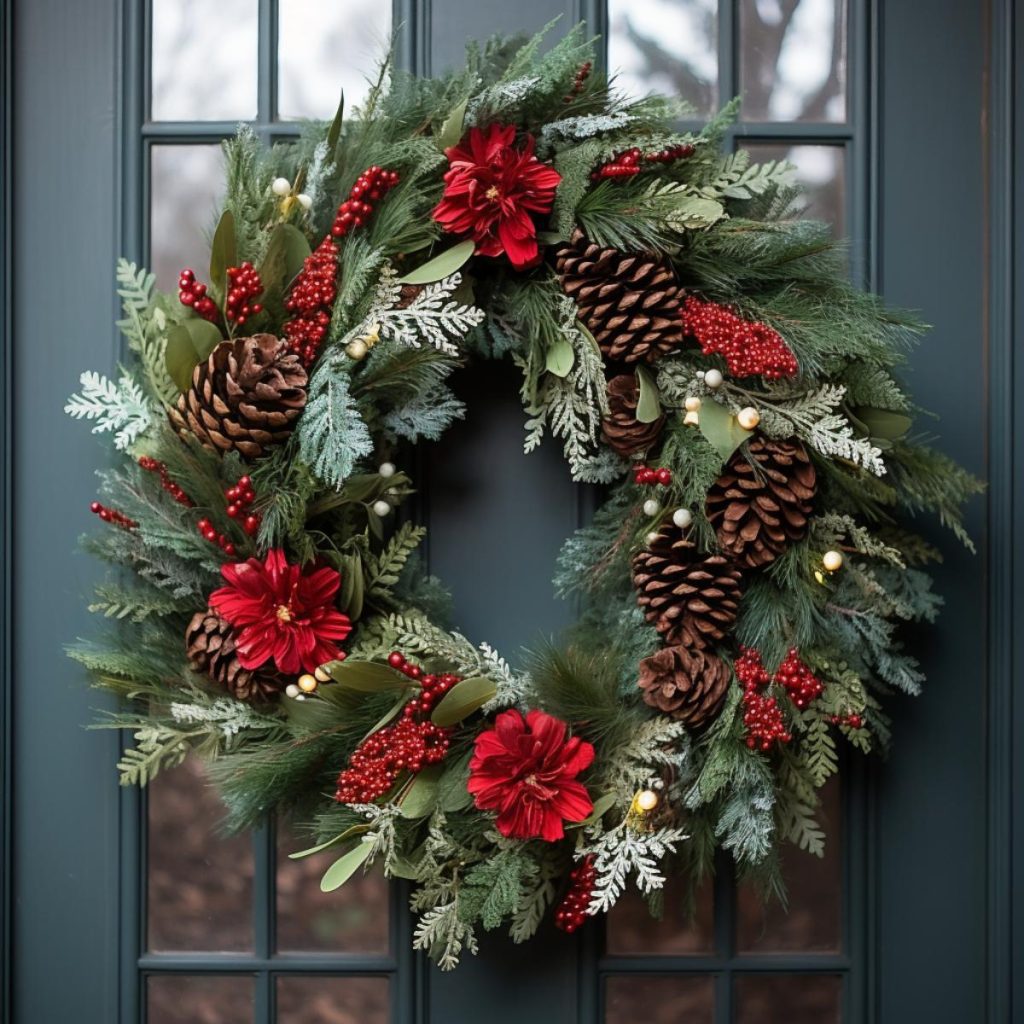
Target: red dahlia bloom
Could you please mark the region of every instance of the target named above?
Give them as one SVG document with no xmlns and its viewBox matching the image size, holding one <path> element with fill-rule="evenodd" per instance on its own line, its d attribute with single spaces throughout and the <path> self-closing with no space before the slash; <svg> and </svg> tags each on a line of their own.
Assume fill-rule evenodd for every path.
<svg viewBox="0 0 1024 1024">
<path fill-rule="evenodd" d="M 487 132 L 474 127 L 459 145 L 445 150 L 451 166 L 445 175 L 445 188 L 442 200 L 433 211 L 434 218 L 450 233 L 470 235 L 476 243 L 476 253 L 488 256 L 506 254 L 514 267 L 521 269 L 535 262 L 538 256 L 535 225 L 529 214 L 550 212 L 561 175 L 534 157 L 534 140 L 528 134 L 521 148 L 514 147 L 515 126 L 491 125 Z"/>
<path fill-rule="evenodd" d="M 497 811 L 497 828 L 502 835 L 510 838 L 555 841 L 564 837 L 563 821 L 576 822 L 584 820 L 594 808 L 585 786 L 575 779 L 594 759 L 593 744 L 575 737 L 566 740 L 567 724 L 541 711 L 530 711 L 525 718 L 514 708 L 498 715 L 492 728 L 476 736 L 467 789 L 474 796 L 477 809 Z"/>
<path fill-rule="evenodd" d="M 269 550 L 263 563 L 253 557 L 244 562 L 224 565 L 221 570 L 227 585 L 210 594 L 210 606 L 233 626 L 237 632 L 236 651 L 240 664 L 247 669 L 256 669 L 272 659 L 279 671 L 288 674 L 298 673 L 301 669 L 310 672 L 323 663 L 340 657 L 336 641 L 344 640 L 352 630 L 349 618 L 333 606 L 340 583 L 340 573 L 327 566 L 304 575 L 300 566 L 288 564 L 282 550 Z"/>
</svg>

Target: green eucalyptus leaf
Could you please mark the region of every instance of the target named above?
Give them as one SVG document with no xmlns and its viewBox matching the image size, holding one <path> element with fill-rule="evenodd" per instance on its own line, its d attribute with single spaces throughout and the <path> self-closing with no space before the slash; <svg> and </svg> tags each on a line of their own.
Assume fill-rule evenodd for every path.
<svg viewBox="0 0 1024 1024">
<path fill-rule="evenodd" d="M 443 152 L 449 148 L 457 145 L 462 138 L 466 108 L 468 103 L 468 96 L 454 107 L 443 123 L 440 131 L 435 137 L 438 148 Z"/>
<path fill-rule="evenodd" d="M 469 239 L 460 242 L 398 279 L 398 284 L 415 285 L 424 285 L 443 280 L 460 270 L 473 254 L 475 247 L 473 240 Z"/>
<path fill-rule="evenodd" d="M 408 688 L 412 685 L 408 679 L 387 665 L 371 662 L 348 659 L 327 663 L 323 668 L 341 688 L 360 692 L 371 693 Z"/>
<path fill-rule="evenodd" d="M 382 518 L 370 507 L 366 508 L 368 526 L 371 533 L 378 541 L 383 542 L 384 538 L 384 526 Z"/>
<path fill-rule="evenodd" d="M 363 742 L 372 735 L 387 726 L 403 709 L 407 701 L 407 695 L 403 692 L 392 706 L 388 710 L 366 733 L 360 742 Z"/>
<path fill-rule="evenodd" d="M 432 813 L 437 804 L 439 783 L 443 769 L 440 765 L 431 765 L 416 774 L 399 802 L 400 810 L 403 817 L 412 820 L 424 818 Z"/>
<path fill-rule="evenodd" d="M 912 418 L 904 413 L 867 406 L 860 406 L 853 410 L 853 418 L 866 430 L 868 437 L 893 441 L 898 440 L 905 436 L 913 424 Z"/>
<path fill-rule="evenodd" d="M 302 232 L 292 224 L 280 223 L 272 231 L 265 258 L 260 268 L 260 275 L 266 289 L 286 286 L 301 271 L 304 261 L 311 253 L 309 244 Z"/>
<path fill-rule="evenodd" d="M 721 203 L 713 199 L 697 196 L 687 196 L 680 199 L 677 206 L 672 211 L 668 219 L 674 228 L 681 228 L 694 230 L 708 227 L 725 216 L 725 210 Z"/>
<path fill-rule="evenodd" d="M 642 423 L 653 423 L 661 417 L 662 413 L 659 391 L 653 375 L 646 367 L 638 366 L 635 371 L 639 389 L 639 397 L 635 415 L 636 419 Z"/>
<path fill-rule="evenodd" d="M 236 241 L 234 217 L 230 210 L 225 210 L 222 214 L 214 233 L 211 249 L 210 262 L 210 281 L 220 287 L 224 287 L 226 280 L 226 272 L 228 268 L 237 265 Z"/>
<path fill-rule="evenodd" d="M 329 159 L 333 160 L 340 137 L 343 122 L 344 108 L 344 91 L 342 88 L 337 110 L 329 127 L 326 138 L 327 152 Z"/>
<path fill-rule="evenodd" d="M 170 377 L 182 391 L 187 391 L 191 384 L 194 369 L 199 363 L 207 358 L 213 350 L 223 339 L 220 330 L 213 324 L 200 318 L 190 318 L 175 326 L 168 334 L 165 352 L 165 364 Z"/>
<path fill-rule="evenodd" d="M 333 863 L 321 879 L 320 887 L 323 892 L 332 892 L 341 887 L 358 869 L 368 858 L 373 848 L 373 843 L 360 841 L 359 845 L 350 850 Z"/>
<path fill-rule="evenodd" d="M 469 776 L 469 763 L 472 756 L 472 751 L 468 751 L 453 764 L 448 764 L 440 780 L 438 794 L 438 803 L 442 810 L 448 813 L 452 813 L 467 808 L 473 801 L 473 796 L 469 792 L 467 787 Z"/>
<path fill-rule="evenodd" d="M 336 836 L 311 848 L 289 854 L 289 859 L 298 860 L 317 854 L 338 845 L 355 836 L 365 833 L 371 827 L 369 823 L 357 823 Z"/>
<path fill-rule="evenodd" d="M 566 378 L 571 371 L 575 361 L 575 353 L 570 342 L 564 338 L 560 338 L 548 348 L 546 356 L 546 367 L 547 371 L 561 378 Z"/>
<path fill-rule="evenodd" d="M 431 714 L 431 721 L 436 725 L 445 727 L 454 725 L 462 721 L 493 698 L 497 691 L 496 685 L 491 679 L 484 677 L 469 677 L 454 685 L 442 699 Z"/>
<path fill-rule="evenodd" d="M 418 851 L 408 857 L 399 855 L 393 857 L 388 866 L 388 876 L 408 880 L 415 880 L 419 878 L 422 861 L 422 851 Z"/>
<path fill-rule="evenodd" d="M 723 461 L 727 461 L 741 444 L 754 433 L 741 427 L 736 418 L 727 408 L 710 398 L 705 398 L 699 411 L 699 428 L 704 436 L 721 457 Z"/>
</svg>

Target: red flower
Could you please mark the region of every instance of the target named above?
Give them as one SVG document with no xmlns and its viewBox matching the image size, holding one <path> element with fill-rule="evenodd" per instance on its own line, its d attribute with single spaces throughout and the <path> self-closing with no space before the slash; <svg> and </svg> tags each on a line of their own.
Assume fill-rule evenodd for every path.
<svg viewBox="0 0 1024 1024">
<path fill-rule="evenodd" d="M 323 663 L 339 657 L 339 650 L 335 642 L 345 639 L 351 631 L 351 621 L 332 604 L 340 584 L 340 574 L 328 566 L 303 575 L 300 565 L 289 565 L 282 550 L 269 550 L 264 563 L 253 557 L 244 562 L 224 565 L 221 571 L 227 584 L 210 595 L 210 606 L 237 630 L 236 649 L 239 661 L 245 669 L 256 669 L 272 658 L 279 671 L 292 675 L 303 669 L 310 672 Z"/>
<path fill-rule="evenodd" d="M 575 779 L 594 759 L 593 745 L 576 737 L 566 739 L 567 725 L 560 720 L 540 711 L 530 711 L 525 718 L 514 708 L 498 715 L 492 728 L 476 736 L 467 789 L 474 796 L 477 809 L 497 811 L 497 829 L 506 837 L 521 839 L 541 838 L 548 842 L 563 838 L 563 821 L 578 822 L 584 820 L 594 808 L 585 786 Z"/>
<path fill-rule="evenodd" d="M 476 243 L 476 253 L 489 256 L 507 255 L 513 266 L 520 269 L 530 265 L 538 259 L 536 228 L 530 213 L 549 213 L 561 177 L 557 171 L 539 161 L 534 155 L 534 139 L 528 135 L 522 148 L 514 148 L 515 126 L 491 125 L 487 133 L 472 127 L 463 143 L 445 150 L 451 166 L 445 175 L 446 184 L 443 199 L 433 211 L 434 218 L 450 233 L 470 234 Z"/>
</svg>

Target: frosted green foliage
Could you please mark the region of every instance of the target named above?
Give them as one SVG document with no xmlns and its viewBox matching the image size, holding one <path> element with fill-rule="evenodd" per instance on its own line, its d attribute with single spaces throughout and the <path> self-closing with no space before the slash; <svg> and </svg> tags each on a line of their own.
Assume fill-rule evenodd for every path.
<svg viewBox="0 0 1024 1024">
<path fill-rule="evenodd" d="M 421 439 L 437 441 L 455 420 L 463 418 L 465 414 L 465 404 L 454 395 L 446 382 L 454 367 L 450 362 L 434 361 L 423 365 L 421 379 L 413 397 L 385 414 L 381 421 L 382 428 L 390 439 L 402 438 L 414 443 Z"/>
<path fill-rule="evenodd" d="M 126 450 L 134 444 L 149 425 L 151 417 L 150 403 L 130 375 L 123 372 L 116 383 L 98 373 L 86 371 L 80 377 L 81 392 L 71 395 L 63 410 L 74 419 L 85 419 L 93 422 L 92 433 L 113 432 L 116 450 Z"/>
<path fill-rule="evenodd" d="M 117 293 L 122 302 L 123 317 L 116 324 L 139 359 L 145 374 L 146 384 L 152 399 L 169 405 L 177 398 L 178 390 L 168 375 L 165 364 L 166 335 L 171 323 L 165 297 L 154 295 L 155 275 L 122 258 L 118 260 L 116 268 Z"/>
</svg>

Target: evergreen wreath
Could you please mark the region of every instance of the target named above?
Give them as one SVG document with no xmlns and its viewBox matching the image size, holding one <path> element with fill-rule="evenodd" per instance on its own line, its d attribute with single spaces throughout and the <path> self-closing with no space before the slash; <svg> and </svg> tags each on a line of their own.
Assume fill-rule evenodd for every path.
<svg viewBox="0 0 1024 1024">
<path fill-rule="evenodd" d="M 914 407 L 894 375 L 922 324 L 850 286 L 844 253 L 824 226 L 798 217 L 789 165 L 719 152 L 732 105 L 698 134 L 678 131 L 679 106 L 658 96 L 628 102 L 592 70 L 593 50 L 580 28 L 542 55 L 541 39 L 470 46 L 465 69 L 436 80 L 412 78 L 385 67 L 355 117 L 307 126 L 299 142 L 264 150 L 246 127 L 225 145 L 228 184 L 205 282 L 184 269 L 176 297 L 155 292 L 153 276 L 122 260 L 116 273 L 131 361 L 113 380 L 88 372 L 65 410 L 110 434 L 121 457 L 91 509 L 111 527 L 85 539 L 84 547 L 116 568 L 91 605 L 117 628 L 71 651 L 124 704 L 104 724 L 133 734 L 119 767 L 123 784 L 144 784 L 194 751 L 208 759 L 232 829 L 251 827 L 273 810 L 306 824 L 329 891 L 372 864 L 411 883 L 416 946 L 450 969 L 483 926 L 525 941 L 549 912 L 566 932 L 610 908 L 631 883 L 655 906 L 669 873 L 697 882 L 711 872 L 717 847 L 729 851 L 741 875 L 779 891 L 778 847 L 784 840 L 821 855 L 817 791 L 838 768 L 842 740 L 864 752 L 890 738 L 881 698 L 895 689 L 917 694 L 923 676 L 896 636 L 901 623 L 934 620 L 940 603 L 923 568 L 939 553 L 900 521 L 931 511 L 967 546 L 960 508 L 978 482 L 911 433 Z M 444 589 L 414 557 L 425 530 L 397 514 L 414 483 L 400 468 L 412 443 L 438 440 L 464 409 L 448 378 L 470 356 L 511 360 L 521 372 L 527 453 L 548 433 L 561 442 L 573 480 L 607 485 L 605 504 L 563 547 L 554 583 L 561 594 L 582 594 L 583 613 L 562 644 L 532 653 L 525 671 L 449 629 Z"/>
</svg>

